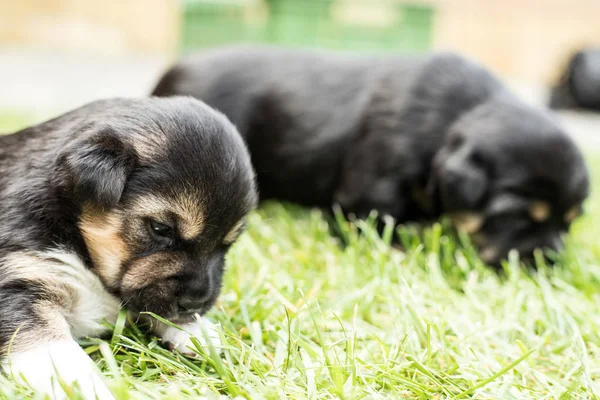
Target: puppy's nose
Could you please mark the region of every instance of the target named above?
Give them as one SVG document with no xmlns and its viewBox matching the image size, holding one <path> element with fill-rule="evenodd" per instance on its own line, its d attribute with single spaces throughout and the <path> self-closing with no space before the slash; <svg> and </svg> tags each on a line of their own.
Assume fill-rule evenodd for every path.
<svg viewBox="0 0 600 400">
<path fill-rule="evenodd" d="M 210 276 L 197 279 L 192 279 L 188 280 L 184 290 L 179 295 L 178 306 L 179 304 L 180 311 L 196 311 L 201 309 L 205 306 L 206 302 L 210 300 L 212 293 L 212 286 Z"/>
<path fill-rule="evenodd" d="M 205 303 L 205 299 L 200 297 L 185 296 L 178 300 L 178 305 L 181 311 L 187 312 L 192 311 L 196 311 L 202 309 Z"/>
<path fill-rule="evenodd" d="M 555 259 L 552 253 L 560 253 L 564 248 L 564 243 L 559 232 L 553 232 L 545 237 L 543 241 L 530 245 L 518 250 L 522 260 L 533 262 L 534 260 L 536 251 L 540 251 L 542 256 L 546 263 L 553 263 Z"/>
</svg>

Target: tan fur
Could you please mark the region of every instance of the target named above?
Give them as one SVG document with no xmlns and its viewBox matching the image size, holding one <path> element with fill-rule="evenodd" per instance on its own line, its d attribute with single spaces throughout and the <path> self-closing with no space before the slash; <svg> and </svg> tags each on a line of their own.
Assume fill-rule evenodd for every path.
<svg viewBox="0 0 600 400">
<path fill-rule="evenodd" d="M 196 199 L 198 197 L 186 193 L 180 195 L 173 205 L 175 212 L 180 218 L 180 234 L 183 239 L 190 240 L 195 238 L 201 234 L 204 228 L 205 220 L 205 213 L 201 204 Z"/>
<path fill-rule="evenodd" d="M 530 205 L 529 209 L 529 213 L 532 219 L 537 222 L 543 222 L 547 220 L 551 215 L 551 205 L 544 201 L 535 201 Z"/>
<path fill-rule="evenodd" d="M 122 279 L 121 285 L 124 290 L 138 290 L 148 285 L 165 279 L 171 277 L 180 272 L 183 265 L 180 259 L 174 254 L 162 254 L 158 253 L 143 258 L 139 260 L 132 262 Z"/>
<path fill-rule="evenodd" d="M 98 274 L 106 285 L 110 287 L 118 287 L 121 271 L 121 267 L 124 260 L 129 256 L 127 248 L 120 234 L 122 222 L 120 215 L 114 212 L 107 212 L 105 213 L 95 210 L 85 209 L 79 223 L 86 245 Z"/>
<path fill-rule="evenodd" d="M 182 238 L 186 240 L 192 240 L 203 232 L 205 220 L 205 213 L 202 205 L 197 200 L 199 196 L 189 193 L 181 193 L 176 199 L 164 199 L 153 195 L 149 195 L 137 200 L 134 206 L 135 211 L 144 216 L 153 218 L 160 222 L 166 218 L 167 213 L 172 212 L 178 217 L 178 223 L 179 233 Z"/>
<path fill-rule="evenodd" d="M 483 216 L 481 214 L 470 212 L 458 212 L 451 215 L 452 220 L 457 229 L 463 231 L 467 233 L 472 234 L 480 230 L 483 224 L 484 220 Z"/>
<path fill-rule="evenodd" d="M 564 221 L 567 223 L 571 223 L 580 215 L 581 211 L 579 206 L 575 206 L 570 209 L 567 212 L 564 216 Z"/>
<path fill-rule="evenodd" d="M 243 226 L 244 221 L 240 219 L 227 234 L 224 238 L 223 241 L 224 244 L 229 245 L 231 244 L 237 239 L 241 232 L 241 230 Z"/>
</svg>

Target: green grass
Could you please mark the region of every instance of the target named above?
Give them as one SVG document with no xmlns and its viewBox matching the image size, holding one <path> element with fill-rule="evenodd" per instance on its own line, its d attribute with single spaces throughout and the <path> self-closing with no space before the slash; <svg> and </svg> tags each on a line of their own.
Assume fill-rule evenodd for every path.
<svg viewBox="0 0 600 400">
<path fill-rule="evenodd" d="M 263 399 L 296 398 L 511 399 L 586 399 L 600 396 L 600 238 L 598 230 L 600 213 L 596 196 L 587 203 L 587 215 L 576 222 L 565 252 L 558 256 L 555 268 L 538 265 L 538 271 L 521 267 L 515 254 L 499 274 L 483 265 L 466 239 L 450 235 L 442 222 L 426 229 L 420 237 L 414 228 L 402 228 L 399 233 L 406 248 L 404 253 L 389 246 L 390 229 L 385 240 L 378 237 L 367 222 L 354 226 L 343 224 L 350 245 L 343 249 L 330 234 L 322 213 L 271 203 L 249 217 L 249 229 L 228 255 L 228 268 L 220 301 L 208 317 L 222 324 L 223 354 L 218 357 L 212 349 L 199 347 L 196 360 L 161 349 L 156 338 L 135 327 L 124 327 L 124 319 L 117 324 L 113 337 L 106 340 L 88 339 L 81 343 L 96 360 L 118 399 L 228 397 Z M 27 390 L 0 381 L 0 397 L 25 397 Z M 600 162 L 591 162 L 593 171 L 600 171 Z M 600 188 L 600 180 L 594 179 L 594 188 Z"/>
</svg>

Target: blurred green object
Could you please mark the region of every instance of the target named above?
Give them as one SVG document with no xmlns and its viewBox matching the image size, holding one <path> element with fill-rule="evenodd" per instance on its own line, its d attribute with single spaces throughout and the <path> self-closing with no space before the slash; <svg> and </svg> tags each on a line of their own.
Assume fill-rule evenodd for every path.
<svg viewBox="0 0 600 400">
<path fill-rule="evenodd" d="M 27 114 L 27 113 L 9 110 L 0 110 L 0 135 L 16 132 L 18 130 L 25 128 L 32 120 L 31 115 Z"/>
<path fill-rule="evenodd" d="M 216 46 L 234 43 L 258 43 L 302 47 L 319 47 L 343 50 L 354 50 L 374 52 L 394 51 L 411 52 L 420 52 L 430 49 L 432 37 L 434 8 L 422 5 L 414 5 L 403 1 L 371 2 L 359 0 L 188 0 L 184 4 L 184 13 L 182 39 L 182 51 L 187 52 L 199 48 Z"/>
</svg>

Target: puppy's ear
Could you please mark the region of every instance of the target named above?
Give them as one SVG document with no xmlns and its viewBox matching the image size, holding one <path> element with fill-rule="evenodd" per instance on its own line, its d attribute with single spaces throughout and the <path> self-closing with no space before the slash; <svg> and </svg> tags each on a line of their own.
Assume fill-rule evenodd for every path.
<svg viewBox="0 0 600 400">
<path fill-rule="evenodd" d="M 82 204 L 89 203 L 94 206 L 104 209 L 110 209 L 117 205 L 120 200 L 128 177 L 135 167 L 136 163 L 136 153 L 132 146 L 120 139 L 112 128 L 105 127 L 75 141 L 60 154 L 57 160 L 55 171 L 59 186 L 67 190 L 68 194 Z"/>
</svg>

